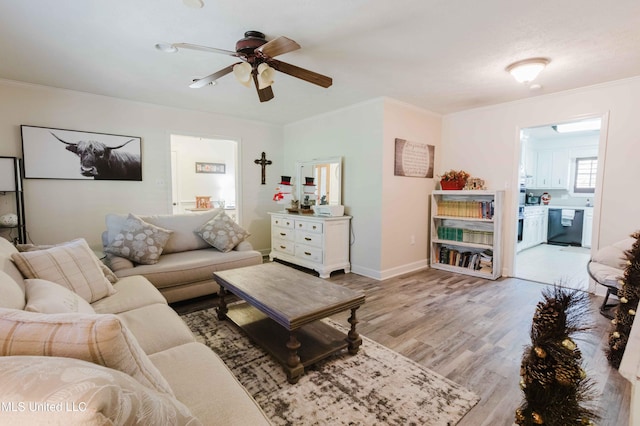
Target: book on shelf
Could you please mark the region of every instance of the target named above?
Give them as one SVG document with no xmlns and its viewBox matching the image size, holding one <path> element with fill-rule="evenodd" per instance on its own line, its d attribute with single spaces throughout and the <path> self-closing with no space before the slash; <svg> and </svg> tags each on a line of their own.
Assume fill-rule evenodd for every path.
<svg viewBox="0 0 640 426">
<path fill-rule="evenodd" d="M 491 272 L 492 268 L 492 256 L 488 259 L 484 252 L 472 251 L 463 251 L 445 246 L 439 246 L 435 255 L 436 263 L 446 264 L 458 267 Z"/>
<path fill-rule="evenodd" d="M 437 210 L 437 214 L 441 216 L 459 217 L 485 219 L 492 219 L 494 214 L 494 201 L 457 201 L 445 200 L 438 203 Z"/>
</svg>

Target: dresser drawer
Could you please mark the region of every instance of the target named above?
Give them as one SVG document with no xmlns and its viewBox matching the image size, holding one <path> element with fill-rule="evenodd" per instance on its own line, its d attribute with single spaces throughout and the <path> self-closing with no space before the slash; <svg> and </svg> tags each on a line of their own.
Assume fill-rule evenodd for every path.
<svg viewBox="0 0 640 426">
<path fill-rule="evenodd" d="M 285 254 L 294 255 L 295 244 L 291 241 L 282 240 L 274 238 L 272 240 L 272 249 L 278 252 L 285 253 Z"/>
<path fill-rule="evenodd" d="M 322 249 L 305 245 L 299 244 L 295 244 L 295 256 L 299 258 L 318 263 L 323 263 L 323 254 Z"/>
<path fill-rule="evenodd" d="M 294 233 L 295 231 L 293 229 L 276 226 L 272 227 L 272 238 L 275 240 L 279 240 L 294 241 Z"/>
<path fill-rule="evenodd" d="M 316 247 L 322 247 L 323 235 L 315 233 L 303 231 L 295 230 L 295 241 L 300 244 L 309 245 Z"/>
<path fill-rule="evenodd" d="M 318 233 L 322 233 L 323 229 L 323 224 L 319 222 L 300 220 L 295 220 L 295 230 L 301 230 L 309 232 Z"/>
<path fill-rule="evenodd" d="M 272 216 L 271 221 L 272 226 L 274 226 L 293 229 L 294 227 L 294 221 L 291 219 L 285 217 L 279 216 Z"/>
</svg>

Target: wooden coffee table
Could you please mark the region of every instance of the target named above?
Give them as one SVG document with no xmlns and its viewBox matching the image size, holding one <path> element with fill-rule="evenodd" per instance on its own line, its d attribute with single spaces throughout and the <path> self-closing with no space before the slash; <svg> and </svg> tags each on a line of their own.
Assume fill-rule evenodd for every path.
<svg viewBox="0 0 640 426">
<path fill-rule="evenodd" d="M 347 348 L 350 354 L 356 354 L 362 341 L 356 330 L 356 311 L 365 301 L 364 294 L 327 281 L 278 263 L 265 263 L 259 265 L 227 270 L 214 273 L 214 278 L 220 286 L 220 303 L 217 311 L 220 321 L 228 318 L 241 328 L 254 342 L 266 350 L 283 365 L 289 383 L 296 383 L 304 372 L 304 368 L 339 351 Z M 349 331 L 347 335 L 319 320 L 346 310 L 351 310 Z M 229 291 L 245 302 L 227 305 L 225 297 Z"/>
</svg>

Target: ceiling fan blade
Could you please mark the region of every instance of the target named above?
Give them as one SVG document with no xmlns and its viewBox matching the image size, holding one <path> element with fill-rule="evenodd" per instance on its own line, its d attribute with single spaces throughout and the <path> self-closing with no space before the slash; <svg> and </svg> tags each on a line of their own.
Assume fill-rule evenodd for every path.
<svg viewBox="0 0 640 426">
<path fill-rule="evenodd" d="M 246 54 L 239 52 L 232 51 L 193 44 L 187 43 L 175 43 L 170 46 L 172 46 L 179 49 L 180 48 L 202 51 L 206 52 L 223 54 L 231 56 L 242 57 L 246 57 Z"/>
<path fill-rule="evenodd" d="M 253 75 L 253 78 L 260 102 L 265 102 L 270 100 L 274 98 L 274 94 L 272 89 L 271 86 L 267 86 L 267 87 L 263 89 L 259 89 L 259 84 L 257 75 L 254 71 Z"/>
<path fill-rule="evenodd" d="M 234 66 L 239 63 L 236 63 L 222 69 L 208 76 L 196 80 L 188 86 L 191 88 L 200 88 L 205 86 L 221 77 L 226 75 L 232 72 Z"/>
<path fill-rule="evenodd" d="M 278 71 L 320 86 L 326 88 L 330 87 L 332 84 L 332 78 L 306 69 L 274 59 L 270 59 L 267 63 Z"/>
<path fill-rule="evenodd" d="M 270 57 L 274 57 L 286 53 L 300 49 L 301 46 L 295 41 L 283 36 L 281 36 L 264 44 L 256 49 L 256 51 L 260 52 L 264 55 Z"/>
</svg>

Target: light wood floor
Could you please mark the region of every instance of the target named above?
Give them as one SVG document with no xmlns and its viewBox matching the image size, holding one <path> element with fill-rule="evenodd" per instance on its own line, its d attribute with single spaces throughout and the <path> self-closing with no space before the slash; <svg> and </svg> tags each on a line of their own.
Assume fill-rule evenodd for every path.
<svg viewBox="0 0 640 426">
<path fill-rule="evenodd" d="M 329 280 L 366 293 L 366 302 L 358 311 L 358 332 L 388 347 L 466 387 L 480 395 L 481 401 L 459 422 L 460 426 L 499 425 L 513 425 L 514 410 L 523 401 L 519 383 L 519 368 L 524 346 L 530 342 L 529 332 L 536 303 L 541 299 L 543 284 L 511 278 L 492 281 L 435 270 L 427 270 L 383 281 L 378 281 L 354 274 L 334 274 Z M 630 385 L 617 371 L 609 367 L 603 352 L 607 345 L 607 334 L 611 323 L 597 312 L 602 298 L 593 296 L 592 331 L 576 340 L 584 356 L 587 373 L 594 378 L 601 396 L 598 401 L 602 418 L 597 424 L 601 426 L 623 426 L 628 424 Z M 182 312 L 205 307 L 191 304 L 173 306 Z M 346 325 L 347 314 L 332 317 Z M 211 300 L 200 303 L 210 304 Z"/>
</svg>

